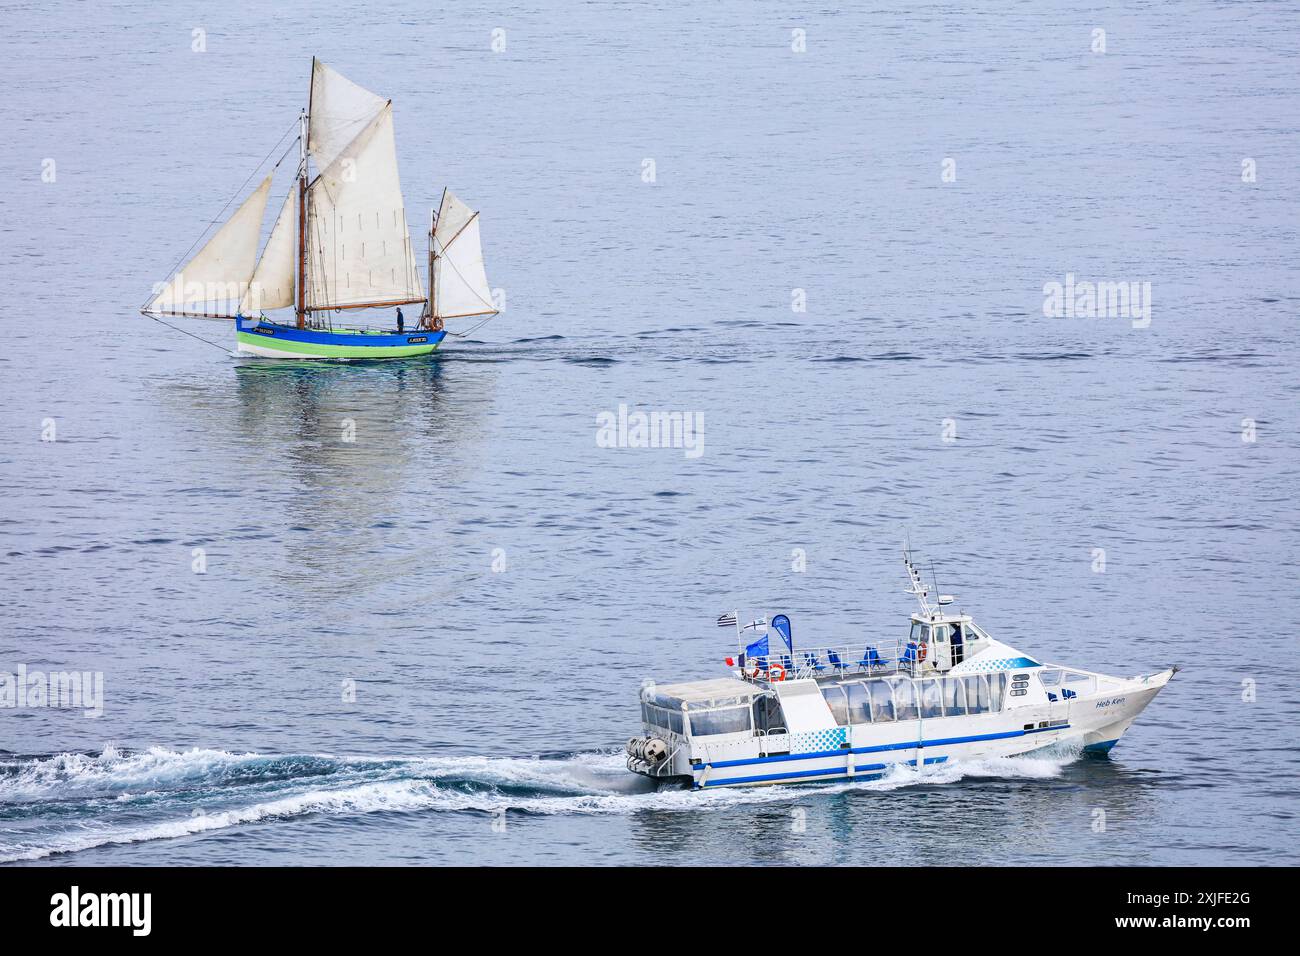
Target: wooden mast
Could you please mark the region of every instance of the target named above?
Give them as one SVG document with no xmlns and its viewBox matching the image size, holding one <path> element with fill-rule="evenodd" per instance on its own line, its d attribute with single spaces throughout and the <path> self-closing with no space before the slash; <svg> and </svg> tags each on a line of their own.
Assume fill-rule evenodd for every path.
<svg viewBox="0 0 1300 956">
<path fill-rule="evenodd" d="M 298 185 L 298 257 L 297 280 L 297 304 L 296 313 L 297 327 L 301 329 L 305 327 L 306 306 L 305 297 L 306 275 L 306 216 L 307 194 L 305 145 L 306 127 L 306 115 L 304 112 L 302 123 L 303 146 Z"/>
<path fill-rule="evenodd" d="M 434 270 L 435 266 L 434 243 L 434 236 L 436 225 L 436 210 L 431 210 L 428 238 L 428 248 L 427 265 L 429 293 L 427 299 L 424 320 L 422 324 L 425 329 L 432 330 L 434 326 L 434 317 L 436 308 L 435 295 L 435 281 Z"/>
<path fill-rule="evenodd" d="M 306 326 L 306 279 L 307 199 L 307 143 L 309 132 L 309 114 L 312 98 L 311 91 L 314 87 L 316 59 L 313 55 L 311 79 L 309 86 L 309 107 L 300 115 L 300 167 L 298 173 L 298 255 L 296 321 L 297 326 L 300 330 Z"/>
<path fill-rule="evenodd" d="M 431 331 L 441 331 L 444 325 L 437 314 L 435 272 L 435 263 L 437 256 L 435 245 L 435 236 L 437 224 L 437 217 L 445 203 L 446 187 L 437 212 L 431 209 L 430 226 L 428 240 L 428 269 L 429 291 L 427 305 L 427 317 L 426 328 Z"/>
</svg>

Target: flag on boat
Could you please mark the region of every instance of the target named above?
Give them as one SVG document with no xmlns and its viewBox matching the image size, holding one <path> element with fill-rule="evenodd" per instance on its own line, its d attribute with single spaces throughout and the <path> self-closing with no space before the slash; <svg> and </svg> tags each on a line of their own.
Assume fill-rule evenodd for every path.
<svg viewBox="0 0 1300 956">
<path fill-rule="evenodd" d="M 772 618 L 771 627 L 777 631 L 784 641 L 789 652 L 793 654 L 792 631 L 790 619 L 784 614 L 778 614 Z"/>
<path fill-rule="evenodd" d="M 722 627 L 733 627 L 737 625 L 738 621 L 736 614 L 734 613 L 727 613 L 720 616 L 717 621 L 717 626 Z"/>
<path fill-rule="evenodd" d="M 745 658 L 749 659 L 758 658 L 766 658 L 769 654 L 769 642 L 766 633 L 762 638 L 748 645 L 745 650 Z"/>
</svg>

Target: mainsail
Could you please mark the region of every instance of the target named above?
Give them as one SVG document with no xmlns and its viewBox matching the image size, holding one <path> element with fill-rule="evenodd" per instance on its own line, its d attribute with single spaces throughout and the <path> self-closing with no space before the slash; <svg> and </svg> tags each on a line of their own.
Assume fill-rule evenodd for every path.
<svg viewBox="0 0 1300 956">
<path fill-rule="evenodd" d="M 386 102 L 355 139 L 344 146 L 308 189 L 306 306 L 310 310 L 372 307 L 424 302 L 418 271 L 410 241 L 397 166 L 391 104 Z"/>
<path fill-rule="evenodd" d="M 431 237 L 431 313 L 437 320 L 496 314 L 482 256 L 478 214 L 446 189 Z"/>
<path fill-rule="evenodd" d="M 307 190 L 305 309 L 310 310 L 387 306 L 425 301 L 408 231 L 397 165 L 391 102 L 357 85 L 317 59 L 313 65 L 307 149 L 322 172 Z"/>
<path fill-rule="evenodd" d="M 161 291 L 144 309 L 146 313 L 221 318 L 234 318 L 230 309 L 238 304 L 244 296 L 256 262 L 257 246 L 271 181 L 269 174 L 219 230 L 171 279 Z"/>
<path fill-rule="evenodd" d="M 246 316 L 257 316 L 261 310 L 288 307 L 294 305 L 295 274 L 297 267 L 297 201 L 297 184 L 288 193 L 254 272 L 246 293 L 240 303 L 239 314 Z"/>
</svg>

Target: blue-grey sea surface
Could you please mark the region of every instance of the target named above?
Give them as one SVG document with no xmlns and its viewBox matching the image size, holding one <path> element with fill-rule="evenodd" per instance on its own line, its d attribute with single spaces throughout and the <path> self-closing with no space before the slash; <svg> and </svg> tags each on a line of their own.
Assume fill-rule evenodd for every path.
<svg viewBox="0 0 1300 956">
<path fill-rule="evenodd" d="M 0 353 L 0 670 L 102 672 L 103 715 L 29 706 L 0 709 L 0 861 L 91 864 L 1297 864 L 1300 560 L 1297 227 L 1300 211 L 1300 35 L 1293 4 L 1207 2 L 806 5 L 770 3 L 288 3 L 9 3 L 0 14 L 0 281 L 5 347 Z M 901 544 L 992 634 L 1047 659 L 1126 676 L 1184 666 L 1108 759 L 1056 754 L 898 774 L 877 783 L 695 792 L 653 789 L 621 764 L 641 682 L 721 676 L 734 639 L 716 615 L 789 613 L 801 645 L 887 641 L 907 626 Z M 403 188 L 422 259 L 424 221 L 446 185 L 480 211 L 489 279 L 507 295 L 501 316 L 430 360 L 309 365 L 233 358 L 233 330 L 218 322 L 176 320 L 192 339 L 137 314 L 149 291 L 272 150 L 305 104 L 312 55 L 393 100 Z M 596 416 L 620 408 L 702 415 L 703 449 L 599 447 Z M 1150 283 L 1150 319 L 1044 316 L 1045 284 L 1086 281 Z"/>
</svg>

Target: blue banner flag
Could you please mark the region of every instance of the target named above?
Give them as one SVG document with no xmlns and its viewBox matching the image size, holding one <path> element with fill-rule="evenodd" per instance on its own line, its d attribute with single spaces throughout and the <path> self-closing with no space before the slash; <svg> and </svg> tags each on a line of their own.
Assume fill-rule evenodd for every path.
<svg viewBox="0 0 1300 956">
<path fill-rule="evenodd" d="M 772 618 L 771 625 L 780 635 L 785 643 L 789 652 L 793 653 L 792 631 L 790 619 L 785 614 L 778 614 Z"/>
<path fill-rule="evenodd" d="M 745 650 L 745 656 L 750 659 L 757 658 L 766 658 L 769 654 L 769 644 L 767 636 L 765 634 L 763 637 L 747 646 Z"/>
</svg>

